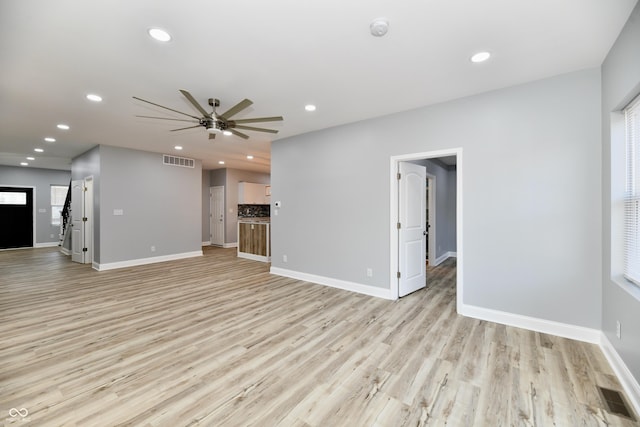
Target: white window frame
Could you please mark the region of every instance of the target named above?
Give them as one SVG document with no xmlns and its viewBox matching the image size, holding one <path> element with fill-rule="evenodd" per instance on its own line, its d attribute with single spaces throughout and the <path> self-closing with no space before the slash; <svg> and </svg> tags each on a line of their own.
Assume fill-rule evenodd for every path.
<svg viewBox="0 0 640 427">
<path fill-rule="evenodd" d="M 624 247 L 624 277 L 636 286 L 640 286 L 640 94 L 623 109 L 625 117 L 625 181 L 624 204 L 624 233 L 623 237 Z"/>
<path fill-rule="evenodd" d="M 64 203 L 66 198 L 66 194 L 68 190 L 68 186 L 54 184 L 50 184 L 50 200 L 51 216 L 50 221 L 52 226 L 60 226 L 61 222 L 61 217 L 60 213 L 64 207 Z M 54 194 L 54 189 L 64 189 L 65 195 L 62 199 L 54 200 L 57 197 L 61 197 Z M 60 212 L 56 219 L 55 212 Z M 55 202 L 63 202 L 60 204 Z"/>
</svg>

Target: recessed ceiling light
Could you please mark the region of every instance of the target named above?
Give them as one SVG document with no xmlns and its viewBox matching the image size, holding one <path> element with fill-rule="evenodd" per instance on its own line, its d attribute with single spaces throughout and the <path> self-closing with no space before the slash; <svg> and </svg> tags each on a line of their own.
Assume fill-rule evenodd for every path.
<svg viewBox="0 0 640 427">
<path fill-rule="evenodd" d="M 232 135 L 232 132 L 228 130 L 224 130 L 223 133 L 224 135 L 228 136 Z"/>
<path fill-rule="evenodd" d="M 477 63 L 486 61 L 490 58 L 491 54 L 490 52 L 482 51 L 484 52 L 479 52 L 475 54 L 470 58 L 471 62 Z"/>
<path fill-rule="evenodd" d="M 47 142 L 54 142 L 57 140 L 54 138 L 50 137 L 46 137 L 43 139 Z"/>
<path fill-rule="evenodd" d="M 246 158 L 250 160 L 254 159 L 254 156 L 250 155 L 247 155 Z"/>
<path fill-rule="evenodd" d="M 311 112 L 316 110 L 316 106 L 312 104 L 309 104 L 305 106 L 305 110 Z"/>
<path fill-rule="evenodd" d="M 30 161 L 34 161 L 36 159 L 33 157 L 26 157 L 26 159 Z"/>
<path fill-rule="evenodd" d="M 225 163 L 225 161 L 222 161 L 222 160 L 218 162 L 220 165 L 224 165 Z"/>
<path fill-rule="evenodd" d="M 102 97 L 98 95 L 94 94 L 87 94 L 86 97 L 89 100 L 95 102 L 100 102 L 102 101 Z"/>
<path fill-rule="evenodd" d="M 177 150 L 181 150 L 184 148 L 181 146 L 177 145 L 173 147 L 175 148 L 173 149 Z"/>
<path fill-rule="evenodd" d="M 68 130 L 71 128 L 68 125 L 64 124 L 58 124 L 57 127 L 58 128 L 62 130 Z"/>
<path fill-rule="evenodd" d="M 40 153 L 44 152 L 44 150 L 40 148 L 35 148 L 34 151 Z"/>
<path fill-rule="evenodd" d="M 167 42 L 171 40 L 171 35 L 167 32 L 166 31 L 159 28 L 152 28 L 148 30 L 148 34 L 153 38 L 156 40 L 163 42 Z"/>
<path fill-rule="evenodd" d="M 370 31 L 373 36 L 377 37 L 381 37 L 385 35 L 388 31 L 389 25 L 387 20 L 383 18 L 378 18 L 371 22 L 370 27 Z"/>
<path fill-rule="evenodd" d="M 28 166 L 28 163 L 26 162 L 21 162 L 20 165 L 23 166 Z"/>
</svg>

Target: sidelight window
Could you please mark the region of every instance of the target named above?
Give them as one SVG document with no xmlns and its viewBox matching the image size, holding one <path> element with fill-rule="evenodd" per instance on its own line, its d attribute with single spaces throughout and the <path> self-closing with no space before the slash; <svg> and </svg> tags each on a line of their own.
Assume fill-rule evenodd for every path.
<svg viewBox="0 0 640 427">
<path fill-rule="evenodd" d="M 625 174 L 624 215 L 624 274 L 626 278 L 640 286 L 640 96 L 638 96 L 624 109 L 626 137 Z"/>
</svg>

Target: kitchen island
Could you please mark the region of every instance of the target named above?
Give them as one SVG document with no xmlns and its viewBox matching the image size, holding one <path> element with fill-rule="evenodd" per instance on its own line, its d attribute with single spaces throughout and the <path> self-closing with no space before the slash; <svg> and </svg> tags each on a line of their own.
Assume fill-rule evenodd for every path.
<svg viewBox="0 0 640 427">
<path fill-rule="evenodd" d="M 238 218 L 238 243 L 237 256 L 258 261 L 270 262 L 270 217 L 251 217 L 249 218 Z"/>
</svg>

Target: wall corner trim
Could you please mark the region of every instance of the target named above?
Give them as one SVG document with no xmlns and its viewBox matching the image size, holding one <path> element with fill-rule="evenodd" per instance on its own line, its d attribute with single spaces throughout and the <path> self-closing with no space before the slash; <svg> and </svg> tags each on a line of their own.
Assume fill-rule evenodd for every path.
<svg viewBox="0 0 640 427">
<path fill-rule="evenodd" d="M 532 317 L 475 306 L 464 304 L 459 307 L 459 314 L 465 316 L 529 330 L 590 343 L 595 344 L 600 344 L 601 340 L 601 331 L 599 330 Z"/>
<path fill-rule="evenodd" d="M 636 414 L 640 414 L 640 385 L 626 365 L 604 332 L 601 332 L 601 340 L 599 344 L 605 356 L 621 383 L 631 404 L 634 408 Z"/>
<path fill-rule="evenodd" d="M 93 268 L 99 271 L 109 270 L 128 267 L 136 266 L 182 259 L 201 256 L 203 255 L 202 249 L 198 251 L 188 252 L 168 255 L 137 259 L 118 262 L 100 264 L 96 263 L 93 264 Z"/>
<path fill-rule="evenodd" d="M 270 273 L 276 275 L 313 283 L 362 294 L 381 298 L 389 300 L 393 300 L 395 299 L 389 289 L 380 288 L 368 285 L 321 276 L 275 267 L 270 267 Z"/>
</svg>

